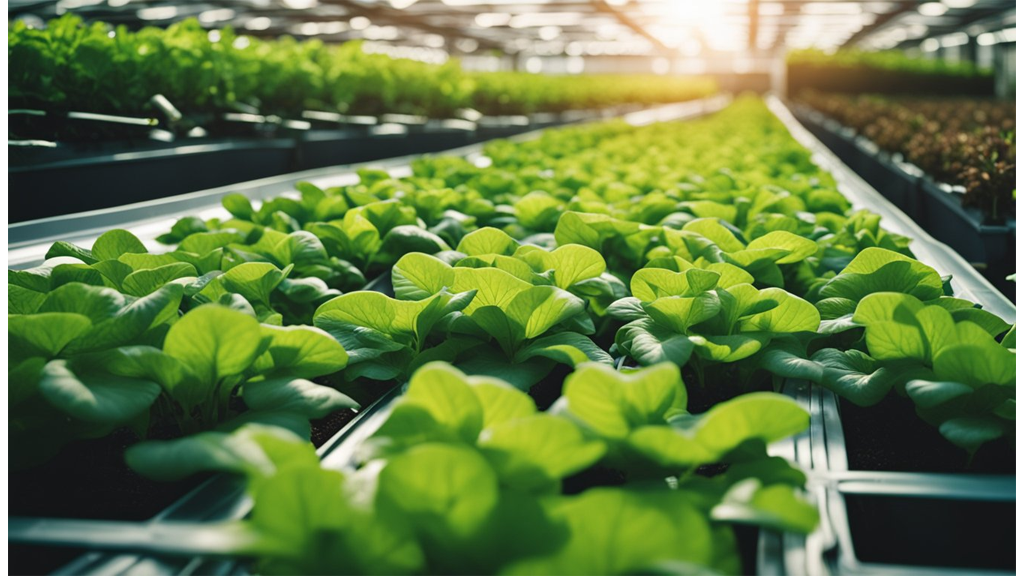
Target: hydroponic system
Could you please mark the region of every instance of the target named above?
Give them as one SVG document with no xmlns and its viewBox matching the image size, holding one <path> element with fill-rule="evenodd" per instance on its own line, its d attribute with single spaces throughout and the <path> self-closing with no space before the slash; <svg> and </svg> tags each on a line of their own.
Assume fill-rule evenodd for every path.
<svg viewBox="0 0 1024 576">
<path fill-rule="evenodd" d="M 1016 571 L 1015 4 L 999 0 L 900 2 L 594 0 L 577 2 L 444 0 L 82 1 L 9 2 L 8 447 L 9 574 L 1006 574 Z"/>
</svg>

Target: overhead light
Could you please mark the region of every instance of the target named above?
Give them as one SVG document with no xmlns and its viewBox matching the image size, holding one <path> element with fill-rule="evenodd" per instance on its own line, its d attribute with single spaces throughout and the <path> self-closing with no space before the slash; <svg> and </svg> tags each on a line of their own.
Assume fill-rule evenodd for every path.
<svg viewBox="0 0 1024 576">
<path fill-rule="evenodd" d="M 112 7 L 121 7 L 127 5 L 129 2 L 129 0 L 107 0 L 108 5 Z"/>
<path fill-rule="evenodd" d="M 214 9 L 205 11 L 199 14 L 198 19 L 200 22 L 208 24 L 230 20 L 234 18 L 236 14 L 234 10 L 226 8 L 222 9 Z"/>
<path fill-rule="evenodd" d="M 282 1 L 286 8 L 299 10 L 312 8 L 318 5 L 318 0 L 282 0 Z"/>
<path fill-rule="evenodd" d="M 507 25 L 512 18 L 512 14 L 506 13 L 481 13 L 476 15 L 474 21 L 476 25 L 483 28 L 487 28 Z"/>
<path fill-rule="evenodd" d="M 958 9 L 969 8 L 973 6 L 977 3 L 977 0 L 941 0 L 942 4 L 946 5 L 949 8 Z"/>
<path fill-rule="evenodd" d="M 951 47 L 968 44 L 969 38 L 967 34 L 962 32 L 958 32 L 953 34 L 947 35 L 941 38 L 940 41 L 941 46 L 946 47 Z"/>
<path fill-rule="evenodd" d="M 538 57 L 531 57 L 526 60 L 525 67 L 527 72 L 536 74 L 542 71 L 543 65 L 542 60 Z"/>
<path fill-rule="evenodd" d="M 267 30 L 271 27 L 272 21 L 269 17 L 264 17 L 256 17 L 251 19 L 244 24 L 244 28 L 248 30 L 257 31 Z"/>
<path fill-rule="evenodd" d="M 566 71 L 570 74 L 579 74 L 583 72 L 585 68 L 585 61 L 582 57 L 576 56 L 572 56 L 567 58 L 566 65 Z"/>
<path fill-rule="evenodd" d="M 923 52 L 934 52 L 940 48 L 940 44 L 938 40 L 934 38 L 928 38 L 922 42 L 920 46 Z"/>
<path fill-rule="evenodd" d="M 160 6 L 141 9 L 136 12 L 137 18 L 144 20 L 165 20 L 175 18 L 178 14 L 178 8 L 175 6 Z"/>
<path fill-rule="evenodd" d="M 423 44 L 428 47 L 435 48 L 443 48 L 446 42 L 444 37 L 438 34 L 428 34 L 423 37 Z"/>
<path fill-rule="evenodd" d="M 546 26 L 572 26 L 580 23 L 583 18 L 583 14 L 578 12 L 538 12 L 536 13 L 524 13 L 515 15 L 509 20 L 508 25 L 513 28 L 522 28 Z"/>
<path fill-rule="evenodd" d="M 947 6 L 940 2 L 929 2 L 918 5 L 918 11 L 921 15 L 928 16 L 941 16 L 947 12 L 948 10 Z"/>
<path fill-rule="evenodd" d="M 765 4 L 760 4 L 758 8 L 759 15 L 764 16 L 782 16 L 785 12 L 785 6 L 780 3 L 767 3 Z"/>
<path fill-rule="evenodd" d="M 538 35 L 541 40 L 548 41 L 554 40 L 560 36 L 562 31 L 558 26 L 543 26 L 538 31 Z"/>
<path fill-rule="evenodd" d="M 390 5 L 394 8 L 399 10 L 403 10 L 415 4 L 419 0 L 390 0 Z"/>
<path fill-rule="evenodd" d="M 977 44 L 981 46 L 988 46 L 993 45 L 997 43 L 997 39 L 995 34 L 991 33 L 984 33 L 976 37 Z"/>
<path fill-rule="evenodd" d="M 463 52 L 467 53 L 471 53 L 478 49 L 480 43 L 476 40 L 471 38 L 463 38 L 455 41 L 455 46 Z"/>
<path fill-rule="evenodd" d="M 853 2 L 811 2 L 803 5 L 801 12 L 805 14 L 825 14 L 836 15 L 841 14 L 854 15 L 862 13 L 862 8 L 860 4 Z"/>
<path fill-rule="evenodd" d="M 362 16 L 356 16 L 350 20 L 349 24 L 352 29 L 358 31 L 367 29 L 371 25 L 371 21 L 367 18 Z"/>
</svg>

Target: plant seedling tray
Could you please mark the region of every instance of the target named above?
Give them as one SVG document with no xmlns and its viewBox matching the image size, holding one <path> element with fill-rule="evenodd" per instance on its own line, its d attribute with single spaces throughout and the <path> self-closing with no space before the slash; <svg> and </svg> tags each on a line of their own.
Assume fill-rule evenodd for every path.
<svg viewBox="0 0 1024 576">
<path fill-rule="evenodd" d="M 807 383 L 787 382 L 783 391 L 801 402 L 812 414 L 809 431 L 776 448 L 809 471 L 808 488 L 818 500 L 822 523 L 818 531 L 804 538 L 793 535 L 761 535 L 761 573 L 859 574 L 1010 574 L 1014 566 L 1012 539 L 1017 482 L 1014 475 L 850 470 L 852 463 L 862 456 L 851 451 L 843 419 L 844 405 L 834 393 Z M 957 253 L 928 235 L 912 220 L 874 190 L 809 131 L 805 129 L 781 102 L 772 98 L 768 104 L 800 143 L 813 152 L 815 161 L 833 175 L 840 188 L 856 207 L 869 206 L 883 217 L 882 226 L 912 238 L 916 255 L 944 275 L 952 273 L 955 293 L 981 303 L 985 309 L 1013 323 L 1016 308 Z M 937 443 L 943 442 L 936 429 L 933 434 Z M 845 406 L 848 418 L 854 408 Z"/>
<path fill-rule="evenodd" d="M 242 518 L 252 509 L 240 480 L 223 474 L 208 479 L 154 518 L 140 522 L 120 522 L 51 518 L 9 518 L 9 546 L 34 546 L 36 553 L 61 560 L 67 550 L 73 551 L 56 574 L 115 574 L 128 573 L 167 574 L 188 573 L 237 574 L 245 568 L 236 561 L 204 557 L 217 551 L 208 544 L 196 539 L 205 523 Z M 313 170 L 114 208 L 38 220 L 9 226 L 8 263 L 13 268 L 27 268 L 41 264 L 51 243 L 60 239 L 88 246 L 105 230 L 118 227 L 128 229 L 155 252 L 162 247 L 154 240 L 182 216 L 191 215 L 202 218 L 223 217 L 228 213 L 220 206 L 221 197 L 237 191 L 255 200 L 292 192 L 297 181 L 310 181 L 321 187 L 357 184 L 356 170 L 362 167 L 384 168 L 397 178 L 411 174 L 409 164 L 416 156 L 408 156 L 378 162 Z M 397 386 L 362 411 L 317 450 L 328 467 L 334 462 L 351 461 L 351 450 L 375 428 L 374 417 L 401 390 Z M 690 118 L 722 109 L 730 100 L 721 96 L 628 113 L 624 120 L 638 125 Z M 390 275 L 385 273 L 369 282 L 365 288 L 386 293 L 390 290 Z M 445 153 L 458 154 L 473 160 L 482 156 L 483 144 L 475 144 Z M 519 142 L 539 137 L 539 130 L 513 137 Z M 191 551 L 195 557 L 180 555 Z"/>
<path fill-rule="evenodd" d="M 857 136 L 849 129 L 819 112 L 803 105 L 791 105 L 791 111 L 800 123 L 873 188 L 937 239 L 959 252 L 966 260 L 982 270 L 985 277 L 1005 294 L 1012 297 L 1015 292 L 1015 284 L 1004 279 L 1014 271 L 1015 253 L 1015 220 L 999 225 L 986 224 L 980 212 L 963 208 L 959 195 L 948 186 L 934 182 L 917 167 L 895 159 L 862 136 Z"/>
</svg>

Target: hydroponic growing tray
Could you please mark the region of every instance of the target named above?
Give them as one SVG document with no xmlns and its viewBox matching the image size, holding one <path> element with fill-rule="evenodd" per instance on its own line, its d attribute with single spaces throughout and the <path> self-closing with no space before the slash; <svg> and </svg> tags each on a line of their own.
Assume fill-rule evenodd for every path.
<svg viewBox="0 0 1024 576">
<path fill-rule="evenodd" d="M 860 537 L 876 529 L 863 521 L 881 513 L 901 514 L 891 503 L 909 510 L 926 498 L 938 508 L 956 505 L 957 499 L 976 498 L 984 489 L 989 503 L 1013 502 L 1014 477 L 966 477 L 962 475 L 909 474 L 849 471 L 840 404 L 830 392 L 799 382 L 788 382 L 784 391 L 808 408 L 812 418 L 809 432 L 771 447 L 774 453 L 799 463 L 809 471 L 808 490 L 815 495 L 822 521 L 818 530 L 806 538 L 762 532 L 757 547 L 758 573 L 793 573 L 936 572 L 912 555 L 893 556 L 888 548 Z M 199 556 L 217 554 L 216 544 L 203 539 L 202 523 L 245 515 L 250 505 L 240 494 L 241 484 L 226 477 L 216 477 L 149 522 L 124 524 L 57 520 L 9 519 L 10 541 L 67 545 L 91 551 L 60 571 L 64 573 L 238 573 L 245 568 L 232 561 L 166 557 L 166 551 L 191 552 Z M 41 261 L 50 242 L 59 239 L 88 244 L 101 231 L 114 226 L 125 226 L 151 246 L 157 234 L 166 230 L 178 214 L 193 214 L 204 218 L 223 213 L 215 202 L 227 193 L 241 190 L 252 198 L 263 198 L 289 190 L 300 179 L 326 186 L 356 182 L 357 176 L 351 171 L 330 170 L 294 175 L 108 211 L 11 226 L 11 263 L 22 268 Z M 956 292 L 981 304 L 996 315 L 1012 320 L 1015 308 L 990 287 L 962 258 L 932 239 L 843 165 L 796 123 L 778 101 L 771 100 L 772 109 L 800 143 L 814 152 L 816 161 L 834 175 L 843 192 L 856 208 L 868 207 L 881 215 L 887 228 L 913 238 L 916 255 L 943 274 L 952 274 Z M 395 392 L 367 409 L 319 450 L 325 466 L 342 469 L 350 463 L 354 447 L 382 422 L 388 404 Z M 720 108 L 722 100 L 677 107 L 646 119 L 676 120 Z M 409 174 L 408 157 L 383 163 L 393 175 Z M 459 150 L 470 158 L 479 158 L 479 147 Z M 115 551 L 133 550 L 138 553 L 99 552 L 104 549 Z M 997 566 L 962 566 L 966 568 L 1001 568 Z"/>
<path fill-rule="evenodd" d="M 1016 285 L 1004 279 L 1014 272 L 1016 227 L 1013 220 L 1000 224 L 987 224 L 977 211 L 966 210 L 961 204 L 959 193 L 949 185 L 935 182 L 918 168 L 886 153 L 865 137 L 805 105 L 790 105 L 794 116 L 844 162 L 886 198 L 936 238 L 959 252 L 966 260 L 982 269 L 985 277 L 1005 294 L 1012 295 Z"/>
<path fill-rule="evenodd" d="M 621 106 L 613 109 L 568 111 L 564 113 L 523 116 L 482 117 L 475 122 L 462 119 L 443 120 L 404 115 L 365 117 L 365 124 L 348 124 L 342 121 L 291 122 L 288 129 L 268 122 L 265 130 L 254 128 L 249 135 L 230 139 L 188 138 L 168 143 L 152 141 L 68 145 L 56 142 L 55 147 L 12 147 L 12 163 L 9 169 L 9 218 L 12 223 L 133 204 L 293 172 L 445 150 L 544 128 L 613 116 L 636 107 Z M 51 201 L 39 202 L 39 192 L 44 192 Z"/>
</svg>

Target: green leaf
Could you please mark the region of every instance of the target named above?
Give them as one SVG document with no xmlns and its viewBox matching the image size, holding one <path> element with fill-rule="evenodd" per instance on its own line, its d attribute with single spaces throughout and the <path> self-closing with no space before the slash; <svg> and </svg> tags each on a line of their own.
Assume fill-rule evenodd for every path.
<svg viewBox="0 0 1024 576">
<path fill-rule="evenodd" d="M 8 332 L 11 339 L 9 346 L 9 353 L 13 358 L 22 359 L 31 356 L 41 356 L 54 359 L 72 341 L 88 332 L 93 325 L 87 316 L 74 313 L 55 313 L 42 313 L 25 316 L 19 315 L 8 317 Z"/>
<path fill-rule="evenodd" d="M 402 257 L 393 267 L 391 273 L 392 283 L 396 298 L 400 300 L 422 300 L 441 291 L 445 286 L 450 288 L 454 285 L 455 273 L 450 265 L 433 256 L 420 253 L 410 253 Z"/>
<path fill-rule="evenodd" d="M 474 444 L 483 426 L 484 418 L 484 410 L 477 396 L 471 388 L 464 373 L 449 365 L 441 362 L 433 362 L 420 368 L 410 379 L 408 389 L 402 399 L 402 403 L 414 405 L 428 412 L 437 424 L 451 431 L 453 436 L 469 444 Z"/>
<path fill-rule="evenodd" d="M 122 284 L 122 291 L 133 296 L 140 297 L 150 294 L 175 279 L 198 276 L 198 272 L 193 265 L 186 263 L 175 263 L 150 269 L 135 271 L 124 278 Z"/>
<path fill-rule="evenodd" d="M 148 251 L 142 242 L 127 230 L 115 229 L 106 232 L 99 237 L 95 242 L 91 250 L 92 255 L 98 260 L 115 260 L 124 253 L 146 253 Z"/>
<path fill-rule="evenodd" d="M 716 292 L 704 292 L 695 297 L 682 297 L 676 296 L 660 298 L 652 302 L 643 304 L 643 308 L 655 322 L 664 327 L 669 328 L 680 334 L 686 334 L 690 327 L 717 316 L 721 308 L 721 302 Z"/>
<path fill-rule="evenodd" d="M 820 292 L 822 297 L 840 297 L 858 301 L 870 294 L 877 292 L 897 292 L 911 295 L 921 300 L 931 300 L 943 295 L 942 281 L 936 271 L 916 260 L 889 250 L 871 247 L 860 252 L 841 273 L 827 282 Z"/>
<path fill-rule="evenodd" d="M 65 241 L 56 241 L 48 250 L 44 258 L 46 260 L 58 257 L 68 257 L 75 258 L 87 264 L 94 264 L 98 261 L 91 251 L 80 247 Z"/>
<path fill-rule="evenodd" d="M 805 534 L 812 532 L 818 526 L 819 518 L 817 508 L 798 495 L 797 490 L 791 486 L 783 484 L 762 486 L 760 481 L 753 477 L 736 484 L 729 489 L 722 501 L 711 510 L 711 518 L 718 521 L 751 524 L 762 527 Z"/>
<path fill-rule="evenodd" d="M 161 387 L 153 382 L 141 379 L 120 377 L 107 374 L 76 374 L 65 360 L 55 360 L 48 363 L 42 372 L 38 388 L 41 395 L 52 405 L 73 418 L 85 421 L 111 425 L 126 423 L 149 408 L 160 393 Z"/>
<path fill-rule="evenodd" d="M 211 383 L 240 374 L 253 363 L 261 351 L 262 334 L 258 321 L 245 314 L 215 305 L 204 305 L 192 310 L 171 327 L 165 339 L 164 352 L 182 362 L 203 382 Z"/>
<path fill-rule="evenodd" d="M 992 341 L 982 343 L 953 345 L 945 348 L 933 359 L 933 366 L 936 376 L 943 380 L 965 383 L 973 387 L 979 387 L 986 384 L 1011 385 L 1015 382 L 1015 354 Z"/>
<path fill-rule="evenodd" d="M 586 364 L 578 367 L 565 381 L 563 393 L 569 413 L 601 437 L 613 439 L 624 439 L 633 428 L 648 424 L 664 424 L 666 416 L 676 411 L 685 410 L 687 397 L 677 366 L 667 363 L 663 363 L 628 374 L 616 371 L 612 367 L 599 364 Z"/>
<path fill-rule="evenodd" d="M 605 454 L 604 442 L 586 439 L 580 429 L 570 421 L 544 414 L 538 414 L 498 424 L 487 430 L 480 436 L 479 447 L 496 471 L 503 485 L 519 490 L 543 490 L 557 487 L 558 480 L 585 469 L 596 462 Z"/>
<path fill-rule="evenodd" d="M 483 227 L 464 236 L 455 249 L 469 256 L 475 256 L 487 254 L 496 254 L 510 256 L 514 254 L 519 245 L 516 241 L 503 231 L 490 227 Z"/>
<path fill-rule="evenodd" d="M 35 313 L 46 298 L 46 294 L 32 290 L 13 284 L 8 283 L 8 306 L 9 314 L 30 314 Z"/>
<path fill-rule="evenodd" d="M 251 410 L 271 410 L 297 413 L 308 419 L 319 419 L 339 410 L 347 408 L 353 409 L 359 407 L 357 403 L 347 396 L 329 387 L 316 384 L 301 378 L 277 378 L 245 383 L 242 390 L 242 398 Z"/>
<path fill-rule="evenodd" d="M 545 333 L 553 327 L 584 311 L 585 307 L 584 301 L 567 291 L 551 286 L 533 286 L 515 295 L 506 308 L 508 316 L 521 327 L 523 336 L 527 339 L 535 338 Z"/>
<path fill-rule="evenodd" d="M 715 406 L 702 417 L 695 431 L 695 439 L 707 448 L 724 455 L 748 439 L 758 439 L 767 444 L 790 436 L 807 429 L 810 422 L 809 413 L 794 400 L 778 394 L 757 392 L 744 395 Z"/>
<path fill-rule="evenodd" d="M 816 332 L 821 320 L 817 309 L 810 303 L 779 288 L 767 288 L 759 292 L 759 297 L 763 300 L 774 300 L 778 305 L 770 310 L 742 319 L 739 325 L 740 331 L 759 331 L 777 333 L 789 333 L 805 331 L 810 332 Z"/>
<path fill-rule="evenodd" d="M 552 554 L 518 560 L 504 571 L 509 574 L 621 574 L 644 573 L 646 569 L 671 560 L 681 561 L 703 566 L 711 562 L 714 547 L 711 529 L 704 515 L 695 508 L 684 493 L 669 490 L 647 491 L 624 489 L 594 488 L 578 496 L 553 499 L 548 504 L 551 516 L 565 524 L 569 531 L 569 541 Z"/>
<path fill-rule="evenodd" d="M 282 271 L 272 264 L 256 262 L 247 262 L 232 268 L 216 279 L 227 291 L 240 294 L 251 302 L 270 306 L 270 295 L 291 270 L 290 266 Z"/>
<path fill-rule="evenodd" d="M 939 426 L 940 433 L 953 444 L 966 450 L 973 455 L 981 445 L 987 442 L 995 440 L 1003 436 L 1005 432 L 1002 424 L 994 418 L 978 417 L 962 417 L 948 420 Z"/>
<path fill-rule="evenodd" d="M 789 255 L 777 260 L 776 264 L 788 264 L 797 263 L 816 253 L 818 249 L 817 243 L 811 240 L 786 231 L 773 231 L 751 241 L 747 246 L 747 250 L 774 249 L 780 249 L 788 251 Z"/>
<path fill-rule="evenodd" d="M 484 525 L 499 499 L 498 477 L 488 462 L 476 451 L 467 447 L 445 444 L 423 444 L 412 448 L 390 460 L 380 473 L 377 502 L 384 501 L 402 511 L 407 519 L 422 533 L 441 540 L 452 538 L 468 538 Z"/>
<path fill-rule="evenodd" d="M 464 313 L 471 315 L 479 308 L 486 306 L 495 306 L 504 310 L 518 294 L 532 288 L 530 284 L 519 279 L 504 271 L 493 268 L 464 268 L 458 267 L 454 269 L 455 279 L 452 289 L 456 293 L 476 290 L 476 295 L 472 302 L 465 308 Z"/>
<path fill-rule="evenodd" d="M 824 349 L 815 353 L 811 359 L 822 367 L 822 376 L 818 382 L 835 393 L 859 406 L 870 406 L 878 403 L 886 396 L 899 379 L 899 372 L 891 370 L 866 354 L 857 350 L 842 351 L 834 349 Z"/>
<path fill-rule="evenodd" d="M 205 432 L 170 441 L 146 441 L 129 447 L 125 452 L 125 461 L 131 469 L 150 479 L 161 481 L 174 481 L 189 477 L 197 473 L 210 471 L 240 473 L 255 477 L 269 477 L 275 473 L 279 464 L 303 465 L 314 468 L 320 464 L 306 440 L 283 428 L 248 424 L 231 433 L 217 432 Z M 287 448 L 287 455 L 283 455 L 281 448 Z"/>
<path fill-rule="evenodd" d="M 769 334 L 759 333 L 748 333 L 725 336 L 689 336 L 690 341 L 694 344 L 696 352 L 702 357 L 707 359 L 725 363 L 738 361 L 751 356 L 759 351 L 771 338 Z"/>
<path fill-rule="evenodd" d="M 974 393 L 974 389 L 967 385 L 956 382 L 917 380 L 907 381 L 906 388 L 907 394 L 917 406 L 927 409 L 934 408 L 951 400 Z"/>
<path fill-rule="evenodd" d="M 688 337 L 657 325 L 654 321 L 647 318 L 643 318 L 632 322 L 620 328 L 616 335 L 616 345 L 642 366 L 648 366 L 663 362 L 669 362 L 682 366 L 688 362 L 694 349 L 694 344 Z"/>
<path fill-rule="evenodd" d="M 571 366 L 590 361 L 611 365 L 614 361 L 605 351 L 584 335 L 574 332 L 560 332 L 536 339 L 517 352 L 515 360 L 521 362 L 534 357 L 543 357 Z"/>
<path fill-rule="evenodd" d="M 264 325 L 260 327 L 263 336 L 271 338 L 266 353 L 272 361 L 273 373 L 283 373 L 296 378 L 309 378 L 336 373 L 347 365 L 348 357 L 343 347 L 328 332 L 309 326 L 297 326 L 281 327 Z"/>
</svg>

